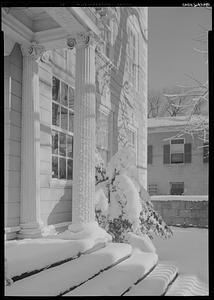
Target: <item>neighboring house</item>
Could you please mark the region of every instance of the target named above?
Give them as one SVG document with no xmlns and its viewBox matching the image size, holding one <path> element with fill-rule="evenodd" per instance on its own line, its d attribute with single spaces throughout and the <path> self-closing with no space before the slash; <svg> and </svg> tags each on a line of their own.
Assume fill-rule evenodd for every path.
<svg viewBox="0 0 214 300">
<path fill-rule="evenodd" d="M 193 141 L 191 134 L 185 134 L 179 137 L 175 137 L 181 130 L 185 128 L 186 121 L 186 117 L 181 116 L 179 117 L 168 117 L 148 119 L 148 155 L 147 159 L 148 163 L 148 185 L 147 187 L 150 195 L 208 195 L 208 163 L 209 159 L 208 154 L 208 145 L 195 136 Z M 208 121 L 208 117 L 203 116 Z"/>
<path fill-rule="evenodd" d="M 7 238 L 39 237 L 46 226 L 52 224 L 61 227 L 70 223 L 81 224 L 93 222 L 94 218 L 95 170 L 95 147 L 97 147 L 106 163 L 126 141 L 135 148 L 139 179 L 143 186 L 147 187 L 147 121 L 146 117 L 147 97 L 147 7 L 113 7 L 109 8 L 93 7 L 6 7 L 2 9 L 2 28 L 4 35 L 4 88 L 5 138 L 5 223 Z"/>
</svg>

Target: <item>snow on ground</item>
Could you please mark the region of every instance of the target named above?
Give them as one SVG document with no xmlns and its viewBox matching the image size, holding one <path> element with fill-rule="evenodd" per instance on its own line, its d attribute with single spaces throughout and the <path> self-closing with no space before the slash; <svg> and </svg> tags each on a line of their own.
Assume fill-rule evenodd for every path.
<svg viewBox="0 0 214 300">
<path fill-rule="evenodd" d="M 198 280 L 197 276 L 191 275 L 180 275 L 182 276 L 178 276 L 178 277 L 174 283 L 170 286 L 168 292 L 167 290 L 166 296 L 206 296 L 209 294 L 208 291 L 208 285 Z"/>
<path fill-rule="evenodd" d="M 190 228 L 184 228 L 170 227 L 173 231 L 173 236 L 167 240 L 163 240 L 155 236 L 154 237 L 153 242 L 157 250 L 157 253 L 159 257 L 159 260 L 169 260 L 173 262 L 179 269 L 179 273 L 187 275 L 189 274 L 197 276 L 199 280 L 203 281 L 203 282 L 208 284 L 208 229 Z"/>
</svg>

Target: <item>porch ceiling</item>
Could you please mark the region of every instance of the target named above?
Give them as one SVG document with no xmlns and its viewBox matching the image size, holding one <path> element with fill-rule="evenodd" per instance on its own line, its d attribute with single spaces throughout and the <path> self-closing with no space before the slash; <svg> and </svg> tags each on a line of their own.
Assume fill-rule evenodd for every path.
<svg viewBox="0 0 214 300">
<path fill-rule="evenodd" d="M 90 19 L 80 7 L 12 7 L 8 8 L 2 8 L 2 27 L 5 35 L 12 39 L 16 42 L 21 43 L 28 44 L 35 41 L 44 46 L 47 50 L 55 48 L 64 48 L 66 45 L 66 38 L 71 35 L 74 35 L 78 32 L 82 32 L 91 30 L 98 34 L 99 34 L 99 30 L 95 24 Z"/>
</svg>

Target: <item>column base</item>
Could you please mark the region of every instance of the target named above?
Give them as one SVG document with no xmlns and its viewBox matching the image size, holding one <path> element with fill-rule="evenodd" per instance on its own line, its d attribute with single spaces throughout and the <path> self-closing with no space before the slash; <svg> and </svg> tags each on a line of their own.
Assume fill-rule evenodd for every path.
<svg viewBox="0 0 214 300">
<path fill-rule="evenodd" d="M 38 238 L 42 237 L 42 233 L 43 225 L 42 223 L 35 222 L 31 222 L 33 223 L 20 224 L 21 229 L 20 230 L 17 234 L 17 238 L 19 239 L 30 238 Z"/>
<path fill-rule="evenodd" d="M 103 242 L 104 243 L 111 242 L 112 238 L 110 234 L 109 234 L 103 229 L 99 226 L 97 222 L 89 222 L 91 223 L 86 223 L 72 224 L 68 226 L 68 230 L 67 230 L 60 234 L 58 236 L 65 239 L 78 240 L 86 239 L 88 240 L 92 240 L 95 244 Z"/>
</svg>

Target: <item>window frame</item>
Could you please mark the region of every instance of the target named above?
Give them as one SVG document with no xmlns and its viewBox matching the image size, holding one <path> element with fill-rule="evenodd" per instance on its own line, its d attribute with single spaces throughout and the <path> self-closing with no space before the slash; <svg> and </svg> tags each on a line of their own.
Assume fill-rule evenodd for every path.
<svg viewBox="0 0 214 300">
<path fill-rule="evenodd" d="M 51 89 L 51 177 L 52 183 L 56 183 L 60 186 L 64 184 L 64 183 L 68 183 L 72 184 L 73 180 L 73 146 L 74 132 L 70 131 L 69 130 L 69 112 L 70 112 L 74 115 L 74 107 L 72 108 L 69 107 L 69 88 L 72 88 L 74 92 L 74 102 L 75 100 L 75 90 L 74 86 L 66 81 L 67 80 L 62 79 L 54 74 L 52 74 Z M 61 103 L 61 84 L 62 82 L 68 86 L 68 102 L 67 106 Z M 52 90 L 53 92 L 53 80 L 54 76 L 60 82 L 59 87 L 59 102 L 53 99 Z M 65 159 L 66 169 L 66 178 L 59 178 L 59 162 L 60 158 L 64 158 Z M 54 104 L 58 105 L 60 110 L 59 119 L 59 126 L 52 124 L 53 120 L 53 104 Z M 65 150 L 66 151 L 65 156 L 61 155 L 59 152 L 60 146 L 60 133 L 65 134 L 66 143 Z M 68 113 L 67 118 L 67 130 L 61 127 L 61 108 L 62 108 L 66 109 Z M 53 139 L 52 141 L 53 132 L 57 132 L 58 134 L 58 153 L 56 154 L 52 153 Z M 58 177 L 52 177 L 53 175 L 53 157 L 57 157 L 58 165 Z M 67 145 L 67 140 L 68 136 L 72 138 L 72 157 L 68 156 Z M 68 179 L 68 171 L 67 169 L 68 159 L 72 161 L 72 179 Z"/>
<path fill-rule="evenodd" d="M 170 182 L 170 195 L 184 195 L 185 187 L 184 182 Z M 183 189 L 183 192 L 180 194 L 172 194 L 172 190 L 173 184 L 176 185 L 180 185 L 178 184 L 182 185 Z"/>
<path fill-rule="evenodd" d="M 185 145 L 184 147 L 185 143 L 185 138 L 172 138 L 174 139 L 170 139 L 170 165 L 181 165 L 185 163 L 185 147 L 184 149 Z M 173 145 L 172 141 L 176 141 L 177 140 L 183 140 L 183 143 L 181 143 L 183 146 L 183 153 L 182 151 L 183 157 L 183 161 L 181 162 L 172 162 L 172 154 L 181 154 L 181 152 L 175 153 L 172 152 L 172 145 Z"/>
</svg>

